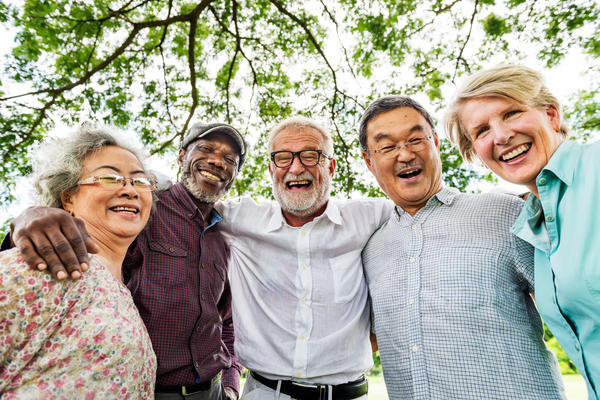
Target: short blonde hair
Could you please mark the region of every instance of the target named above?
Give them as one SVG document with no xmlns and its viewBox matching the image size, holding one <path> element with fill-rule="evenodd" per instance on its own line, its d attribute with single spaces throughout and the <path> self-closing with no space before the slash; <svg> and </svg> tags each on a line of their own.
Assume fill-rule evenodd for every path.
<svg viewBox="0 0 600 400">
<path fill-rule="evenodd" d="M 324 141 L 324 149 L 321 149 L 330 157 L 334 157 L 333 150 L 333 141 L 329 132 L 318 122 L 309 118 L 302 116 L 293 116 L 282 121 L 275 126 L 269 133 L 267 144 L 269 155 L 273 150 L 273 144 L 274 140 L 279 133 L 285 129 L 289 128 L 304 129 L 308 128 L 316 130 L 321 133 Z"/>
<path fill-rule="evenodd" d="M 560 134 L 566 137 L 568 133 L 568 127 L 562 120 L 561 106 L 556 98 L 549 90 L 542 75 L 536 71 L 527 67 L 518 65 L 504 65 L 480 71 L 470 76 L 459 88 L 446 113 L 445 124 L 450 140 L 457 146 L 463 158 L 468 161 L 473 161 L 475 154 L 472 142 L 460 118 L 460 112 L 467 101 L 475 98 L 488 97 L 500 97 L 528 106 L 542 107 L 555 106 L 561 116 Z"/>
</svg>

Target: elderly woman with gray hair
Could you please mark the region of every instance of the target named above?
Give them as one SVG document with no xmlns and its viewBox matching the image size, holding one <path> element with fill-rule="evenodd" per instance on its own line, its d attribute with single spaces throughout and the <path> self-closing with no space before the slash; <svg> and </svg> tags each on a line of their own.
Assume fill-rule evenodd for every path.
<svg viewBox="0 0 600 400">
<path fill-rule="evenodd" d="M 600 143 L 581 144 L 567 139 L 568 131 L 562 119 L 560 104 L 547 88 L 543 76 L 525 66 L 502 66 L 479 72 L 468 78 L 459 90 L 447 116 L 447 128 L 465 159 L 470 160 L 476 156 L 489 168 L 501 177 L 513 183 L 525 185 L 531 193 L 513 227 L 513 233 L 535 246 L 535 297 L 540 314 L 587 382 L 589 399 L 600 399 L 600 147 Z"/>
<path fill-rule="evenodd" d="M 128 290 L 121 282 L 121 265 L 129 245 L 147 223 L 151 210 L 154 185 L 146 174 L 140 158 L 135 151 L 105 130 L 86 127 L 67 138 L 44 143 L 34 159 L 33 178 L 42 205 L 62 208 L 83 221 L 92 238 L 98 245 L 98 253 L 92 256 L 87 273 L 77 280 L 54 280 L 47 272 L 30 269 L 18 248 L 0 252 L 0 396 L 4 399 L 79 398 L 86 399 L 113 398 L 153 399 L 156 360 L 148 334 Z"/>
</svg>

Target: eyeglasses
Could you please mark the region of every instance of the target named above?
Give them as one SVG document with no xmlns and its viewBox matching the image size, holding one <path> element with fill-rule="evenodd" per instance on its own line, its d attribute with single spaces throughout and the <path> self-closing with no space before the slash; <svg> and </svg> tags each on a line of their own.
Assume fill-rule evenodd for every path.
<svg viewBox="0 0 600 400">
<path fill-rule="evenodd" d="M 276 167 L 282 168 L 286 168 L 292 165 L 295 157 L 298 157 L 302 165 L 309 167 L 319 164 L 321 157 L 322 156 L 328 159 L 332 158 L 321 150 L 312 149 L 308 149 L 295 152 L 285 150 L 272 152 L 270 155 L 272 160 Z"/>
<path fill-rule="evenodd" d="M 404 147 L 408 150 L 414 152 L 420 151 L 426 148 L 429 140 L 433 137 L 430 135 L 426 137 L 417 137 L 410 140 L 404 143 L 393 145 L 385 146 L 379 149 L 370 149 L 368 150 L 385 157 L 391 157 L 397 155 L 399 150 Z"/>
<path fill-rule="evenodd" d="M 80 185 L 93 184 L 98 184 L 105 188 L 116 189 L 126 186 L 127 182 L 130 182 L 135 189 L 141 191 L 152 191 L 157 186 L 148 179 L 144 177 L 124 177 L 119 175 L 109 174 L 94 176 L 81 180 L 76 184 Z"/>
</svg>

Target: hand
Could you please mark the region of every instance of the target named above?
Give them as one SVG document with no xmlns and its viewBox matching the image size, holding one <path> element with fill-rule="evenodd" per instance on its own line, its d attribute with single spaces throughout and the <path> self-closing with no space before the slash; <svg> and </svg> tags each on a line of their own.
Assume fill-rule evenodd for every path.
<svg viewBox="0 0 600 400">
<path fill-rule="evenodd" d="M 231 387 L 225 387 L 223 388 L 226 398 L 230 400 L 237 400 L 239 395 L 238 394 L 236 390 Z"/>
<path fill-rule="evenodd" d="M 30 207 L 12 221 L 10 225 L 12 242 L 20 249 L 24 257 L 25 262 L 32 267 L 42 270 L 47 268 L 56 279 L 64 279 L 69 275 L 74 279 L 79 279 L 82 271 L 86 271 L 89 264 L 88 252 L 95 253 L 99 250 L 89 235 L 82 220 L 73 217 L 63 209 L 42 207 Z"/>
</svg>

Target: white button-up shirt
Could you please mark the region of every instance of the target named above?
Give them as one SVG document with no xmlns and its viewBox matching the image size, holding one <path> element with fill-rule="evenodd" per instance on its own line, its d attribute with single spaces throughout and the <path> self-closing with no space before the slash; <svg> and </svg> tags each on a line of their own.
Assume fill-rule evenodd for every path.
<svg viewBox="0 0 600 400">
<path fill-rule="evenodd" d="M 298 381 L 328 384 L 339 384 L 357 379 L 373 365 L 369 340 L 370 316 L 367 288 L 362 268 L 361 251 L 371 235 L 392 213 L 393 203 L 381 199 L 343 200 L 331 199 L 324 213 L 301 227 L 291 227 L 286 223 L 278 203 L 268 202 L 257 204 L 250 198 L 243 198 L 237 202 L 226 203 L 224 208 L 218 207 L 225 219 L 219 225 L 231 245 L 230 279 L 233 301 L 232 305 L 235 330 L 235 349 L 237 357 L 245 367 L 271 379 L 293 379 Z"/>
</svg>

